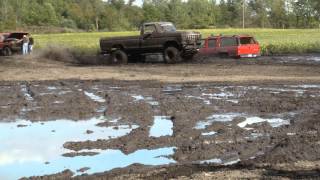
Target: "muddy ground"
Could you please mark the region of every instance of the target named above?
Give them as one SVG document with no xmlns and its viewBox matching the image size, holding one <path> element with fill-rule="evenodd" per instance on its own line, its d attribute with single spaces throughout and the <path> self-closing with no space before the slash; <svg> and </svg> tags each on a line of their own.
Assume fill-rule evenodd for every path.
<svg viewBox="0 0 320 180">
<path fill-rule="evenodd" d="M 263 178 L 316 178 L 320 176 L 320 102 L 320 63 L 314 55 L 293 57 L 266 57 L 240 60 L 200 58 L 197 62 L 172 65 L 153 63 L 144 63 L 115 66 L 83 65 L 37 58 L 2 58 L 0 70 L 0 119 L 2 123 L 10 123 L 22 119 L 34 122 L 47 122 L 63 119 L 78 121 L 87 120 L 93 117 L 104 117 L 108 119 L 117 119 L 116 125 L 138 126 L 129 133 L 120 137 L 94 140 L 68 141 L 61 145 L 72 153 L 62 154 L 72 158 L 80 156 L 94 156 L 105 150 L 119 150 L 127 156 L 142 149 L 151 150 L 167 147 L 174 147 L 174 152 L 167 157 L 175 162 L 166 165 L 150 166 L 137 163 L 123 168 L 116 168 L 109 171 L 90 174 L 85 172 L 92 167 L 83 167 L 74 177 L 74 171 L 67 170 L 43 177 L 36 175 L 30 179 L 48 178 L 59 179 L 67 178 L 86 179 L 90 178 L 103 179 L 201 179 L 248 178 L 252 179 Z M 164 117 L 173 124 L 172 134 L 156 137 L 149 135 L 154 122 L 154 117 Z M 111 127 L 113 122 L 107 120 L 95 125 L 104 128 Z M 85 133 L 95 133 L 90 128 Z M 18 128 L 26 128 L 22 123 Z"/>
</svg>

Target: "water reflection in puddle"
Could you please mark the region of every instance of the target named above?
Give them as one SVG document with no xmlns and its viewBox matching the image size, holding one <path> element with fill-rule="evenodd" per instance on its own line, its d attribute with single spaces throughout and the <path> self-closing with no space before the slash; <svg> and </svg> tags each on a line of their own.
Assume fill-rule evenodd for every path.
<svg viewBox="0 0 320 180">
<path fill-rule="evenodd" d="M 209 163 L 218 164 L 222 164 L 222 160 L 217 158 L 215 158 L 213 159 L 200 161 L 200 164 L 211 164 Z"/>
<path fill-rule="evenodd" d="M 173 132 L 173 123 L 170 119 L 170 117 L 164 116 L 155 116 L 154 119 L 154 123 L 152 127 L 151 126 L 150 131 L 149 133 L 150 137 L 155 137 L 168 136 L 172 136 Z"/>
<path fill-rule="evenodd" d="M 241 161 L 239 158 L 234 160 L 229 161 L 225 161 L 225 162 L 221 159 L 215 158 L 213 159 L 200 161 L 199 164 L 219 164 L 227 166 L 235 164 Z"/>
<path fill-rule="evenodd" d="M 190 98 L 192 98 L 202 100 L 204 104 L 209 105 L 211 105 L 213 102 L 213 100 L 220 101 L 218 100 L 230 102 L 236 104 L 238 104 L 239 103 L 238 96 L 230 92 L 222 92 L 225 91 L 223 88 L 219 88 L 221 89 L 224 90 L 219 93 L 202 93 L 201 96 L 195 96 L 189 95 L 185 97 Z"/>
<path fill-rule="evenodd" d="M 52 86 L 48 86 L 47 89 L 50 90 L 57 90 L 57 87 Z"/>
<path fill-rule="evenodd" d="M 240 123 L 236 124 L 240 127 L 249 130 L 253 129 L 251 128 L 246 128 L 247 125 L 250 125 L 265 122 L 269 123 L 270 125 L 271 126 L 275 128 L 278 127 L 285 125 L 290 125 L 290 121 L 288 120 L 276 117 L 277 118 L 267 118 L 255 117 L 251 117 L 245 114 L 237 113 L 228 113 L 224 114 L 215 114 L 211 116 L 207 117 L 205 121 L 199 121 L 194 128 L 195 129 L 202 130 L 200 129 L 205 129 L 209 126 L 210 126 L 215 122 L 229 122 L 233 121 L 233 119 L 237 117 L 242 117 L 246 119 Z"/>
<path fill-rule="evenodd" d="M 161 164 L 173 162 L 165 158 L 159 158 L 155 159 L 156 156 L 164 156 L 172 154 L 173 148 L 147 151 L 141 150 L 127 156 L 118 151 L 114 150 L 101 151 L 99 155 L 82 157 L 71 158 L 60 156 L 71 151 L 63 148 L 64 143 L 70 141 L 80 141 L 104 139 L 116 138 L 127 134 L 139 127 L 136 125 L 124 125 L 105 127 L 99 127 L 95 125 L 108 120 L 106 118 L 93 118 L 86 121 L 77 121 L 63 120 L 44 122 L 38 122 L 34 123 L 25 120 L 21 120 L 11 123 L 0 123 L 0 171 L 1 179 L 15 179 L 24 176 L 42 175 L 56 173 L 68 168 L 75 172 L 77 168 L 90 167 L 89 172 L 95 172 L 104 171 L 113 168 L 126 166 L 133 163 Z M 145 158 L 139 159 L 140 154 L 145 154 Z M 92 133 L 86 133 L 88 129 Z M 109 163 L 99 163 L 104 161 Z"/>
<path fill-rule="evenodd" d="M 91 100 L 102 103 L 106 102 L 106 100 L 101 97 L 98 96 L 92 93 L 86 91 L 83 93 L 91 99 Z"/>
<path fill-rule="evenodd" d="M 201 121 L 197 123 L 194 129 L 204 129 L 208 126 L 212 125 L 215 122 L 229 122 L 231 121 L 236 117 L 243 115 L 239 113 L 227 113 L 225 114 L 215 114 L 208 117 L 207 118 L 205 121 Z"/>
<path fill-rule="evenodd" d="M 21 85 L 21 92 L 22 92 L 24 96 L 27 101 L 31 101 L 34 100 L 32 96 L 28 90 L 26 85 Z"/>
<path fill-rule="evenodd" d="M 167 86 L 161 91 L 164 92 L 166 94 L 172 94 L 180 92 L 184 89 L 181 88 L 183 87 L 178 85 L 176 86 Z"/>
<path fill-rule="evenodd" d="M 134 102 L 144 101 L 152 106 L 159 106 L 159 102 L 156 101 L 152 98 L 154 97 L 149 96 L 145 97 L 141 95 L 133 95 L 130 97 L 134 98 Z"/>
<path fill-rule="evenodd" d="M 250 118 L 246 118 L 246 120 L 238 124 L 239 127 L 244 128 L 248 125 L 249 125 L 265 122 L 267 122 L 271 125 L 269 126 L 275 127 L 279 127 L 283 125 L 288 125 L 291 123 L 287 120 L 286 120 L 279 118 L 264 119 L 259 117 L 248 117 Z"/>
<path fill-rule="evenodd" d="M 203 136 L 211 136 L 217 134 L 217 132 L 213 131 L 209 132 L 206 132 L 200 134 Z"/>
<path fill-rule="evenodd" d="M 175 147 L 170 147 L 168 148 L 164 148 L 152 150 L 139 150 L 131 154 L 127 155 L 118 150 L 108 150 L 104 151 L 97 155 L 93 156 L 80 156 L 72 158 L 66 157 L 61 156 L 56 158 L 48 164 L 43 163 L 35 161 L 20 161 L 15 163 L 11 163 L 5 166 L 0 165 L 0 173 L 4 178 L 11 179 L 15 179 L 20 178 L 23 176 L 28 177 L 36 175 L 52 174 L 55 173 L 60 172 L 66 169 L 69 169 L 75 173 L 75 175 L 80 175 L 82 174 L 76 171 L 87 166 L 89 169 L 86 173 L 90 174 L 107 171 L 116 168 L 120 168 L 128 166 L 135 163 L 138 163 L 146 165 L 162 165 L 166 164 L 175 163 L 175 161 L 164 156 L 173 155 Z"/>
</svg>

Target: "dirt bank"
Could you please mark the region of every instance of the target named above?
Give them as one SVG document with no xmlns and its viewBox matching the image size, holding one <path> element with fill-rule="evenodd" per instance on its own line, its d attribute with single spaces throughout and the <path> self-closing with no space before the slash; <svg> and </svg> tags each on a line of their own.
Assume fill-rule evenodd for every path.
<svg viewBox="0 0 320 180">
<path fill-rule="evenodd" d="M 172 65 L 168 65 L 161 63 L 142 63 L 117 66 L 95 65 L 85 65 L 77 63 L 70 63 L 68 59 L 64 60 L 63 58 L 59 61 L 47 59 L 36 56 L 24 57 L 18 56 L 8 58 L 4 57 L 0 57 L 0 80 L 5 81 L 24 81 L 47 80 L 79 79 L 84 80 L 103 80 L 107 79 L 136 81 L 137 80 L 155 80 L 163 82 L 193 82 L 197 81 L 202 82 L 241 82 L 264 81 L 284 82 L 288 81 L 295 82 L 319 82 L 320 69 L 318 61 L 313 61 L 307 60 L 309 56 L 301 57 L 295 61 L 289 58 L 279 57 L 264 57 L 256 59 L 245 59 L 241 60 L 210 58 L 198 58 L 192 63 L 187 63 Z M 92 57 L 92 61 L 95 62 L 95 57 Z M 90 61 L 89 57 L 86 61 Z"/>
</svg>

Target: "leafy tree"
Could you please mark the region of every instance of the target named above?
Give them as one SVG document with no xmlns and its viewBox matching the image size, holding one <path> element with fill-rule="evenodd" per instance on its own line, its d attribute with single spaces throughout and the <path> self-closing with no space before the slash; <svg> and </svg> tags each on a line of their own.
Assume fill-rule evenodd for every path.
<svg viewBox="0 0 320 180">
<path fill-rule="evenodd" d="M 110 31 L 121 30 L 130 30 L 137 29 L 142 22 L 153 21 L 172 21 L 180 28 L 205 28 L 214 26 L 219 27 L 242 27 L 242 6 L 245 1 L 245 21 L 247 27 L 252 27 L 293 28 L 320 28 L 320 0 L 218 0 L 148 0 L 144 0 L 142 7 L 134 6 L 135 0 L 30 0 L 0 0 L 0 30 L 14 30 L 24 28 L 31 26 L 41 26 L 77 28 L 89 31 L 95 30 L 98 31 L 102 29 Z"/>
<path fill-rule="evenodd" d="M 261 28 L 269 27 L 270 25 L 270 24 L 268 16 L 268 11 L 269 7 L 266 1 L 264 0 L 250 0 L 249 3 L 248 3 L 251 10 L 250 18 L 251 16 L 252 18 L 252 25 L 254 26 L 263 27 Z"/>
</svg>

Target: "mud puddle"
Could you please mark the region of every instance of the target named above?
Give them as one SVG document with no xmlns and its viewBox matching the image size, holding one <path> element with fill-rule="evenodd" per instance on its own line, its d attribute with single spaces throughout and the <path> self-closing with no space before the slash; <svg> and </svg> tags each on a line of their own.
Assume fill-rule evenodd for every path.
<svg viewBox="0 0 320 180">
<path fill-rule="evenodd" d="M 290 61 L 297 62 L 303 62 L 310 63 L 315 62 L 320 63 L 320 56 L 318 55 L 310 55 L 306 56 L 293 56 L 281 57 L 281 60 L 284 62 L 292 62 Z"/>
<path fill-rule="evenodd" d="M 95 141 L 99 139 L 114 139 L 128 134 L 133 130 L 140 126 L 134 125 L 117 125 L 117 119 L 113 120 L 109 120 L 103 117 L 99 117 L 81 121 L 61 120 L 42 122 L 32 122 L 25 120 L 18 120 L 15 122 L 4 122 L 0 123 L 1 134 L 0 139 L 2 143 L 0 147 L 0 173 L 2 178 L 9 179 L 17 179 L 23 177 L 37 176 L 57 173 L 67 169 L 71 170 L 75 175 L 79 175 L 83 173 L 87 173 L 91 174 L 128 166 L 135 163 L 147 165 L 160 165 L 174 163 L 175 161 L 167 157 L 173 154 L 174 147 L 154 149 L 152 150 L 141 149 L 129 154 L 124 154 L 119 150 L 108 149 L 108 150 L 91 149 L 79 151 L 74 151 L 63 148 L 64 143 L 70 141 Z M 98 124 L 105 122 L 113 123 L 113 126 L 105 127 L 99 127 Z M 155 127 L 156 133 L 161 131 Z M 83 172 L 82 168 L 86 168 L 85 172 Z M 75 157 L 70 157 L 74 155 L 75 153 Z"/>
<path fill-rule="evenodd" d="M 314 65 L 319 65 L 320 63 L 320 55 L 318 54 L 307 54 L 303 55 L 296 55 L 278 56 L 266 56 L 258 58 L 257 57 L 257 61 L 260 61 L 264 63 L 272 63 L 289 64 Z"/>
<path fill-rule="evenodd" d="M 187 164 L 193 163 L 200 164 L 216 164 L 226 166 L 244 162 L 257 163 L 284 163 L 305 160 L 313 161 L 319 158 L 320 106 L 320 84 L 286 84 L 282 85 L 258 84 L 253 85 L 195 84 L 169 84 L 137 82 L 81 81 L 54 81 L 52 82 L 43 82 L 4 84 L 0 88 L 0 143 L 0 175 L 5 174 L 9 178 L 55 174 L 67 169 L 71 170 L 75 175 L 101 173 L 113 173 L 112 168 L 123 168 L 136 163 L 144 165 Z"/>
<path fill-rule="evenodd" d="M 163 116 L 155 116 L 154 123 L 150 129 L 149 136 L 154 137 L 168 136 L 172 136 L 173 132 L 172 127 L 173 129 L 173 124 L 169 117 Z"/>
</svg>

